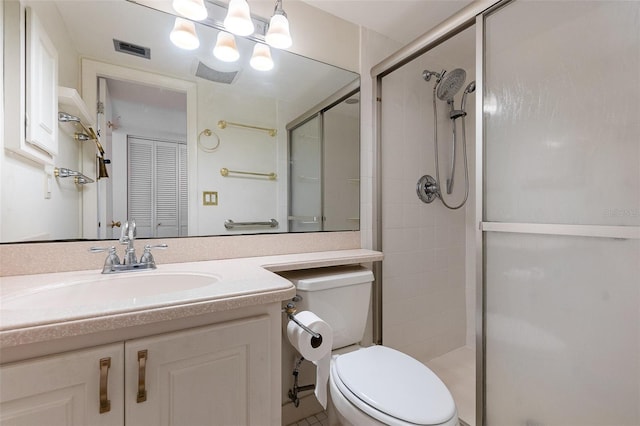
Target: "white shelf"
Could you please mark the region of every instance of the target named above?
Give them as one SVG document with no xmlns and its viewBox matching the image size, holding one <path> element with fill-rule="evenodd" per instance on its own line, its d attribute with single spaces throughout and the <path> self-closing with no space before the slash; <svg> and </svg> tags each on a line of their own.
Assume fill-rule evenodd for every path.
<svg viewBox="0 0 640 426">
<path fill-rule="evenodd" d="M 92 118 L 87 106 L 84 101 L 80 96 L 76 89 L 60 86 L 58 88 L 58 100 L 59 110 L 78 117 L 85 126 L 90 127 L 95 127 L 94 119 Z"/>
</svg>

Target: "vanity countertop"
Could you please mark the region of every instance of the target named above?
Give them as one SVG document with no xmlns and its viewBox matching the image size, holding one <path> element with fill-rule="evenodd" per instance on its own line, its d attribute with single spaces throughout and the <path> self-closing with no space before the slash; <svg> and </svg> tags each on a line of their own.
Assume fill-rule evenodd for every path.
<svg viewBox="0 0 640 426">
<path fill-rule="evenodd" d="M 295 288 L 289 281 L 272 272 L 372 262 L 382 260 L 382 253 L 363 249 L 344 250 L 170 264 L 160 265 L 153 271 L 104 275 L 98 270 L 0 277 L 0 349 L 68 337 L 87 335 L 93 333 L 247 307 L 278 302 L 292 298 L 295 294 Z M 171 291 L 162 290 L 163 281 L 173 286 Z M 175 280 L 183 280 L 185 284 L 176 291 Z M 141 285 L 138 291 L 128 290 L 136 284 Z"/>
</svg>

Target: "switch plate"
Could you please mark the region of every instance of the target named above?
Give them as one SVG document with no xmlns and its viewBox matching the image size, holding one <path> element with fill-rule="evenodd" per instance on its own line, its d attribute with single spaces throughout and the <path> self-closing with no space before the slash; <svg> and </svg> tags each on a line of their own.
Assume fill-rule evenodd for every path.
<svg viewBox="0 0 640 426">
<path fill-rule="evenodd" d="M 206 206 L 217 206 L 218 204 L 218 195 L 217 191 L 203 191 L 203 205 Z"/>
</svg>

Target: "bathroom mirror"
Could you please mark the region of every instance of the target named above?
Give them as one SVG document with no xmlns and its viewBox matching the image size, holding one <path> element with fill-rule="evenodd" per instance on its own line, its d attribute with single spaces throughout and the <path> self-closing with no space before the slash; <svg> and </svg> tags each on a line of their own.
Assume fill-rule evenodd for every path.
<svg viewBox="0 0 640 426">
<path fill-rule="evenodd" d="M 200 23 L 194 24 L 201 47 L 188 52 L 173 45 L 169 39 L 176 17 L 166 11 L 127 1 L 8 1 L 4 2 L 5 46 L 12 40 L 11 27 L 19 28 L 25 6 L 44 18 L 40 19 L 58 51 L 59 86 L 78 90 L 84 101 L 106 151 L 108 178 L 96 179 L 96 148 L 92 142 L 78 142 L 60 122 L 61 146 L 77 152 L 57 156 L 51 164 L 34 164 L 8 152 L 3 157 L 1 242 L 118 238 L 118 223 L 135 217 L 141 237 L 203 236 L 269 232 L 305 232 L 292 224 L 290 192 L 289 124 L 312 114 L 331 111 L 332 122 L 350 121 L 349 128 L 359 128 L 358 86 L 359 74 L 286 51 L 271 48 L 274 69 L 259 72 L 248 65 L 256 41 L 235 36 L 240 58 L 236 63 L 224 63 L 211 54 L 219 30 Z M 347 163 L 359 165 L 359 134 L 354 132 L 346 150 L 326 150 L 340 160 L 349 155 Z M 350 217 L 339 226 L 323 226 L 322 211 L 315 215 L 321 222 L 307 231 L 359 229 L 357 210 L 344 213 Z M 143 205 L 143 213 L 131 206 L 137 188 L 154 185 L 153 206 Z M 85 185 L 54 175 L 57 168 L 76 169 L 96 181 Z M 358 169 L 349 174 L 350 201 L 358 198 Z M 5 68 L 19 69 L 19 60 L 5 49 Z M 5 116 L 9 108 L 23 103 L 6 91 Z M 318 156 L 324 152 L 322 139 L 311 138 Z M 142 159 L 133 155 L 137 148 L 151 152 Z M 318 186 L 323 187 L 323 172 L 313 176 Z M 157 189 L 161 185 L 174 187 L 168 195 Z M 340 127 L 324 134 L 340 134 Z M 331 158 L 317 159 L 329 165 Z M 146 2 L 161 5 L 169 2 Z M 164 162 L 169 157 L 171 168 Z"/>
</svg>

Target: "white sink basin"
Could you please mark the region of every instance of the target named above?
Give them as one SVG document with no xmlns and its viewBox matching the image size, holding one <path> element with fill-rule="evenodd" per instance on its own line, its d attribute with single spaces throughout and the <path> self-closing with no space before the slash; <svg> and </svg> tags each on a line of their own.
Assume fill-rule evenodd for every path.
<svg viewBox="0 0 640 426">
<path fill-rule="evenodd" d="M 215 274 L 183 272 L 153 272 L 135 272 L 98 276 L 94 279 L 90 279 L 58 283 L 43 287 L 36 290 L 3 298 L 1 305 L 3 310 L 40 309 L 64 309 L 102 305 L 138 305 L 139 303 L 153 301 L 164 302 L 190 294 L 199 293 L 218 282 L 220 278 Z"/>
</svg>

